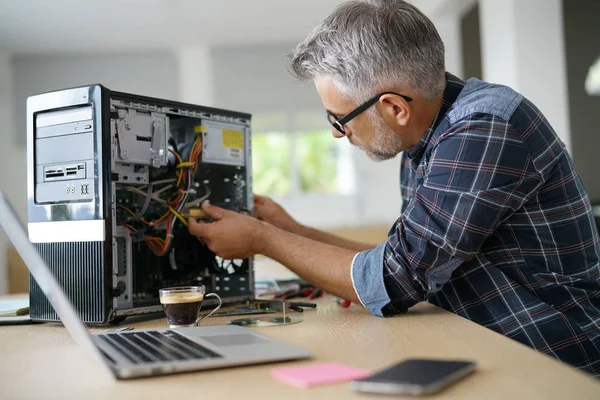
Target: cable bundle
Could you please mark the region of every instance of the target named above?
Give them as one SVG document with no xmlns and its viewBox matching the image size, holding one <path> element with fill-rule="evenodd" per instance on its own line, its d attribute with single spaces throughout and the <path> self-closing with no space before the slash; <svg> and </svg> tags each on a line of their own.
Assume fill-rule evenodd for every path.
<svg viewBox="0 0 600 400">
<path fill-rule="evenodd" d="M 189 225 L 182 214 L 182 212 L 187 203 L 199 162 L 199 158 L 202 151 L 202 137 L 197 135 L 190 151 L 189 159 L 185 162 L 175 149 L 168 149 L 175 157 L 177 161 L 175 174 L 177 179 L 170 179 L 154 182 L 149 184 L 146 192 L 139 188 L 127 186 L 123 189 L 146 196 L 146 200 L 139 214 L 137 214 L 125 206 L 119 204 L 118 208 L 133 217 L 134 221 L 138 221 L 150 228 L 157 228 L 164 224 L 166 233 L 164 238 L 145 234 L 143 239 L 155 255 L 163 256 L 168 252 L 173 240 L 173 229 L 178 219 L 184 226 Z M 166 212 L 160 217 L 153 221 L 147 221 L 143 216 L 152 200 L 167 206 Z M 171 188 L 172 184 L 153 192 L 156 185 L 175 182 L 176 189 L 166 201 L 158 196 Z M 140 231 L 125 220 L 117 222 L 132 233 Z M 204 200 L 210 195 L 209 191 L 199 200 Z"/>
</svg>

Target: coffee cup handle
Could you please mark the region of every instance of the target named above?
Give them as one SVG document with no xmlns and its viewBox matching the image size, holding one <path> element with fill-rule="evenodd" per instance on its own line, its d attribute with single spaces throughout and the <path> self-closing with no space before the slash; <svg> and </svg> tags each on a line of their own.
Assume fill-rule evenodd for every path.
<svg viewBox="0 0 600 400">
<path fill-rule="evenodd" d="M 209 293 L 204 296 L 205 298 L 208 297 L 215 297 L 219 300 L 219 304 L 209 313 L 200 319 L 196 324 L 197 327 L 202 321 L 210 316 L 220 309 L 222 305 L 222 300 L 219 295 L 218 295 L 215 293 Z"/>
</svg>

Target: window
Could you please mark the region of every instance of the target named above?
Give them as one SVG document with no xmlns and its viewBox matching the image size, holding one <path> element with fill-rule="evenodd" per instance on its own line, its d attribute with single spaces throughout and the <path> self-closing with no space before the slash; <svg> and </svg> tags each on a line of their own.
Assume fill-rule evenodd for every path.
<svg viewBox="0 0 600 400">
<path fill-rule="evenodd" d="M 253 155 L 252 159 L 253 181 L 253 190 L 257 193 L 268 195 L 284 195 L 289 193 L 291 185 L 291 178 L 289 161 L 291 156 L 291 141 L 289 135 L 276 132 L 253 134 L 252 139 L 252 143 Z"/>
<path fill-rule="evenodd" d="M 330 130 L 291 132 L 269 132 L 253 134 L 253 190 L 257 193 L 273 196 L 283 196 L 299 194 L 329 194 L 334 195 L 354 193 L 354 178 L 349 143 L 345 140 L 336 140 L 331 135 Z"/>
<path fill-rule="evenodd" d="M 328 132 L 305 132 L 298 134 L 295 142 L 297 153 L 298 169 L 300 190 L 304 192 L 335 193 L 339 193 L 338 170 L 339 147 L 335 139 L 334 140 Z"/>
</svg>

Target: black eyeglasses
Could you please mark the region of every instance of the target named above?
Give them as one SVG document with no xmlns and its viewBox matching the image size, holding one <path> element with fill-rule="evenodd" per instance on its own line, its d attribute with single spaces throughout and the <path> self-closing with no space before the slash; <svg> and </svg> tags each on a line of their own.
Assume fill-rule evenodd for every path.
<svg viewBox="0 0 600 400">
<path fill-rule="evenodd" d="M 366 102 L 362 104 L 346 115 L 339 119 L 335 116 L 329 112 L 327 112 L 327 116 L 329 123 L 337 129 L 341 133 L 345 135 L 346 133 L 343 126 L 378 101 L 380 97 L 387 94 L 391 94 L 399 96 L 406 100 L 407 102 L 411 102 L 413 99 L 407 96 L 393 92 L 383 92 L 366 101 Z"/>
</svg>

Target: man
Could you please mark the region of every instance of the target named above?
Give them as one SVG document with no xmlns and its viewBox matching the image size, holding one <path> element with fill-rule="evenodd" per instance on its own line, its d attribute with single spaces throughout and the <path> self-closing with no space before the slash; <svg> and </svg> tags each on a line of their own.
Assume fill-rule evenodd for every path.
<svg viewBox="0 0 600 400">
<path fill-rule="evenodd" d="M 363 304 L 373 315 L 388 316 L 406 311 L 416 303 L 426 300 L 590 373 L 600 376 L 600 248 L 597 230 L 586 191 L 563 144 L 540 111 L 524 97 L 509 88 L 472 79 L 464 82 L 445 71 L 443 44 L 432 22 L 413 6 L 401 0 L 346 2 L 335 10 L 291 55 L 291 71 L 302 80 L 313 80 L 324 104 L 335 138 L 346 137 L 375 160 L 387 160 L 403 151 L 401 175 L 402 213 L 389 232 L 389 240 L 375 248 L 342 239 L 298 224 L 278 205 L 268 198 L 255 196 L 258 220 L 205 204 L 204 211 L 216 220 L 209 225 L 190 221 L 190 232 L 201 238 L 222 258 L 240 258 L 260 253 L 277 260 L 308 281 L 340 297 Z"/>
</svg>

